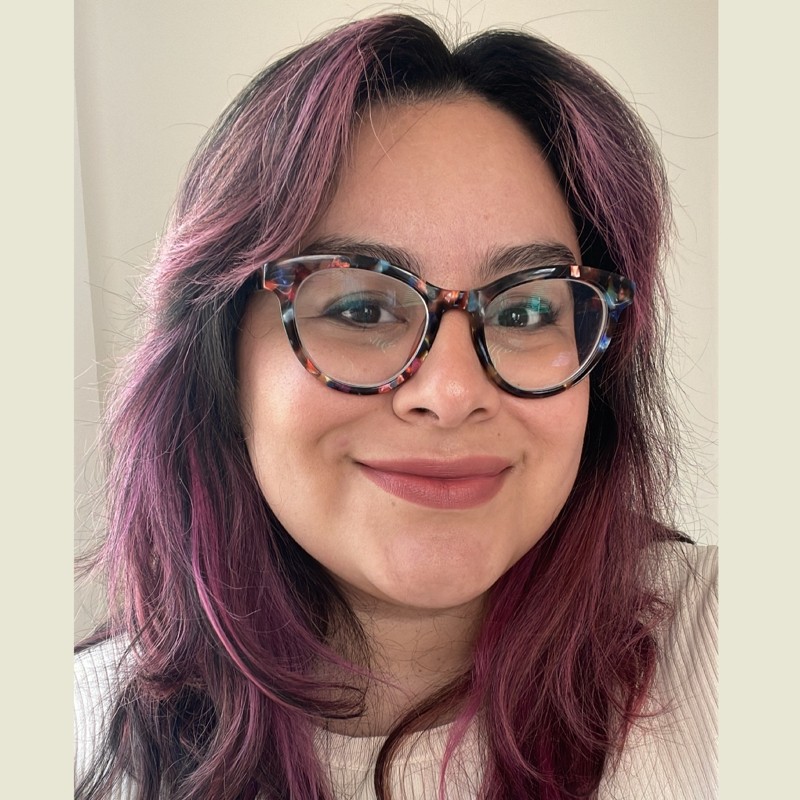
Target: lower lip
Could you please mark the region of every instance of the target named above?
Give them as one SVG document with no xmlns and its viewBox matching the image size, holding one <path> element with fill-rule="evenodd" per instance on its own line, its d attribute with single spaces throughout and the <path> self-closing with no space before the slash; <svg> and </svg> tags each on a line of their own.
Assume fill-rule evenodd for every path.
<svg viewBox="0 0 800 800">
<path fill-rule="evenodd" d="M 495 475 L 480 475 L 455 478 L 441 478 L 377 470 L 361 464 L 362 471 L 369 480 L 388 493 L 407 501 L 425 507 L 441 509 L 469 509 L 485 504 L 497 495 L 503 486 L 509 470 L 504 470 Z"/>
</svg>

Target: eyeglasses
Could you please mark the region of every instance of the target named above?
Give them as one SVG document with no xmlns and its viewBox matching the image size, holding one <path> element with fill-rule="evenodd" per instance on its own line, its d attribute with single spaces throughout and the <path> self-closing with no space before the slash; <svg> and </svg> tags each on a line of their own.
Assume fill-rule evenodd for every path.
<svg viewBox="0 0 800 800">
<path fill-rule="evenodd" d="M 257 289 L 275 293 L 279 297 L 284 328 L 296 356 L 309 373 L 336 390 L 363 395 L 389 392 L 414 375 L 433 345 L 444 312 L 454 309 L 469 314 L 473 345 L 484 370 L 500 388 L 518 397 L 543 397 L 566 390 L 587 375 L 609 345 L 614 326 L 622 310 L 633 302 L 634 283 L 620 275 L 589 267 L 569 265 L 539 267 L 517 271 L 474 290 L 443 290 L 384 260 L 364 256 L 312 255 L 266 263 L 256 274 Z"/>
</svg>

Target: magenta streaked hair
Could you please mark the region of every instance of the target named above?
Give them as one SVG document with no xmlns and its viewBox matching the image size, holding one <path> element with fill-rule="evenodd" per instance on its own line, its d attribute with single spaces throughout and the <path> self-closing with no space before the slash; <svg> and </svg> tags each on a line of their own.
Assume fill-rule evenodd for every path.
<svg viewBox="0 0 800 800">
<path fill-rule="evenodd" d="M 331 196 L 356 124 L 372 103 L 407 103 L 471 95 L 484 98 L 517 118 L 544 148 L 573 213 L 585 264 L 622 273 L 637 283 L 637 297 L 591 381 L 590 415 L 581 466 L 574 490 L 546 537 L 494 586 L 469 671 L 398 723 L 380 754 L 375 780 L 378 797 L 387 800 L 389 768 L 407 732 L 457 711 L 448 753 L 477 715 L 490 753 L 481 798 L 558 800 L 592 794 L 643 706 L 656 662 L 653 628 L 667 612 L 661 601 L 643 589 L 644 556 L 655 541 L 673 535 L 664 523 L 673 452 L 662 367 L 663 295 L 659 264 L 669 227 L 668 192 L 660 157 L 644 125 L 612 88 L 582 62 L 543 40 L 518 33 L 483 33 L 450 51 L 433 29 L 409 16 L 390 15 L 352 23 L 292 53 L 254 78 L 211 129 L 192 160 L 146 286 L 150 327 L 129 362 L 108 414 L 108 536 L 97 561 L 107 572 L 112 615 L 100 636 L 123 635 L 133 642 L 134 675 L 115 711 L 103 758 L 77 791 L 81 798 L 101 798 L 123 771 L 135 776 L 142 800 L 155 800 L 162 793 L 180 799 L 332 798 L 312 740 L 322 719 L 359 715 L 363 698 L 354 687 L 319 685 L 310 667 L 321 662 L 369 664 L 369 645 L 332 578 L 281 529 L 263 500 L 247 455 L 237 404 L 233 348 L 253 266 L 292 253 Z M 348 631 L 353 652 L 335 654 L 326 643 L 331 629 Z"/>
</svg>

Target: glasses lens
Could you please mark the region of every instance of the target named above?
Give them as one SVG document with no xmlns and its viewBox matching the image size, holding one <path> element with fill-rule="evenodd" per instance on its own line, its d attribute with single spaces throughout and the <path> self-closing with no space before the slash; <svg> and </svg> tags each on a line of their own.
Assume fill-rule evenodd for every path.
<svg viewBox="0 0 800 800">
<path fill-rule="evenodd" d="M 427 314 L 424 299 L 408 285 L 384 274 L 352 268 L 329 268 L 312 273 L 299 286 L 294 303 L 296 324 L 299 337 L 308 355 L 322 373 L 337 381 L 357 387 L 373 387 L 388 382 L 404 369 L 415 353 L 423 337 Z"/>
<path fill-rule="evenodd" d="M 485 311 L 484 330 L 487 348 L 495 369 L 506 382 L 522 390 L 536 391 L 557 387 L 578 372 L 596 352 L 606 323 L 606 306 L 598 290 L 588 285 L 567 279 L 532 281 L 510 288 L 492 300 Z"/>
</svg>

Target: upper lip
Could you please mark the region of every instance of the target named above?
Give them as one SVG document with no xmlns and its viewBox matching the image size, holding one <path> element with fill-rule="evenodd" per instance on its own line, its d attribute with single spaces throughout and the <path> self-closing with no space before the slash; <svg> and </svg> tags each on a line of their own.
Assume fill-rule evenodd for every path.
<svg viewBox="0 0 800 800">
<path fill-rule="evenodd" d="M 452 459 L 416 458 L 385 460 L 379 459 L 361 459 L 357 462 L 371 469 L 379 471 L 435 478 L 444 479 L 455 479 L 480 476 L 496 476 L 513 465 L 508 459 L 492 456 L 478 455 Z"/>
</svg>

